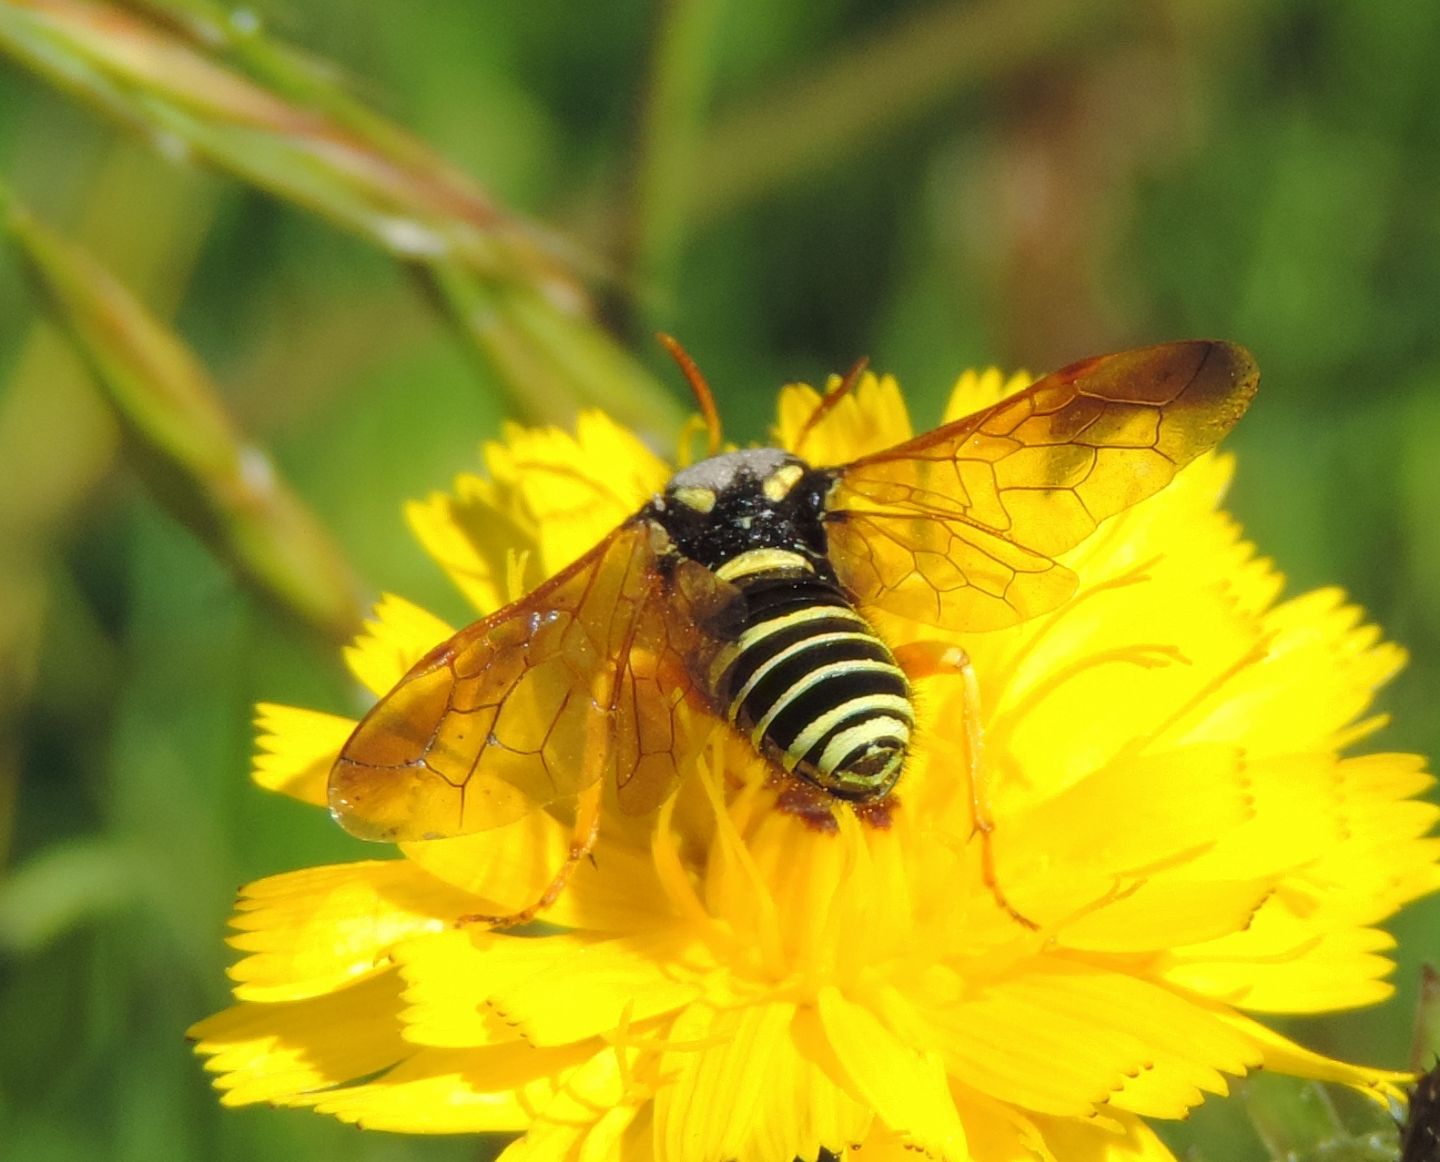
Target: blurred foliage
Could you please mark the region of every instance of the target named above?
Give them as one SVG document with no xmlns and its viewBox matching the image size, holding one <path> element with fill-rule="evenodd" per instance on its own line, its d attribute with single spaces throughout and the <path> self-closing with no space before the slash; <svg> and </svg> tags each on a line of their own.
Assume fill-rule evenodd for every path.
<svg viewBox="0 0 1440 1162">
<path fill-rule="evenodd" d="M 1241 457 L 1233 508 L 1298 589 L 1339 582 L 1414 654 L 1411 668 L 1381 700 L 1396 717 L 1378 745 L 1440 754 L 1440 259 L 1440 7 L 1428 0 L 1345 6 L 1312 0 L 1042 0 L 743 2 L 488 5 L 331 0 L 230 11 L 210 0 L 0 0 L 0 177 L 37 219 L 111 274 L 199 358 L 209 403 L 270 457 L 372 595 L 393 588 L 460 620 L 464 608 L 408 542 L 400 502 L 446 484 L 509 413 L 556 417 L 600 399 L 667 440 L 683 407 L 678 377 L 649 336 L 658 326 L 682 338 L 714 385 L 732 438 L 763 439 L 776 385 L 845 368 L 861 353 L 900 375 L 923 424 L 962 367 L 993 363 L 1043 370 L 1086 354 L 1188 335 L 1233 338 L 1253 348 L 1264 372 L 1262 395 L 1230 445 Z M 0 246 L 0 1107 L 0 1153 L 26 1159 L 473 1158 L 475 1143 L 370 1137 L 301 1113 L 221 1111 L 180 1031 L 225 1002 L 223 926 L 235 885 L 273 871 L 364 853 L 317 813 L 257 792 L 246 780 L 250 706 L 260 697 L 352 711 L 360 707 L 328 644 L 249 591 L 150 491 L 133 440 L 50 322 L 15 246 Z M 1405 1065 L 1422 959 L 1440 957 L 1440 905 L 1433 901 L 1399 917 L 1399 997 L 1385 1008 L 1297 1025 L 1307 1044 L 1378 1065 Z M 1290 1130 L 1250 1127 L 1243 1102 L 1212 1102 L 1166 1135 L 1197 1159 L 1259 1159 Z"/>
</svg>

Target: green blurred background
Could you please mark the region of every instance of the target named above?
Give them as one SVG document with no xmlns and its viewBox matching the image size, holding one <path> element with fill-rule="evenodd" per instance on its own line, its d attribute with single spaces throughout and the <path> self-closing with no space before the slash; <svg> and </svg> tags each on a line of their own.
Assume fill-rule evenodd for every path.
<svg viewBox="0 0 1440 1162">
<path fill-rule="evenodd" d="M 1292 588 L 1342 584 L 1414 658 L 1380 703 L 1396 719 L 1370 746 L 1440 754 L 1440 70 L 1440 6 L 1429 0 L 1352 5 L 1306 0 L 808 2 L 515 3 L 266 0 L 227 25 L 201 0 L 143 0 L 111 8 L 0 0 L 0 177 L 37 217 L 109 269 L 199 355 L 233 416 L 338 544 L 364 599 L 396 589 L 459 621 L 464 607 L 405 534 L 400 503 L 447 484 L 507 415 L 558 416 L 580 401 L 618 397 L 663 442 L 688 404 L 650 333 L 660 327 L 681 337 L 715 386 L 731 438 L 763 439 L 777 384 L 844 369 L 860 354 L 899 374 L 923 425 L 961 368 L 992 364 L 1043 370 L 1088 354 L 1190 335 L 1232 338 L 1253 348 L 1264 374 L 1261 396 L 1229 445 L 1241 459 L 1231 505 Z M 209 548 L 172 514 L 184 504 L 185 474 L 157 477 L 129 418 L 131 442 L 27 281 L 17 245 L 0 244 L 0 1157 L 21 1159 L 449 1159 L 484 1153 L 474 1142 L 373 1137 L 301 1112 L 222 1111 L 181 1035 L 189 1023 L 226 1003 L 224 923 L 238 883 L 318 861 L 376 854 L 342 836 L 321 813 L 254 790 L 246 777 L 257 698 L 358 711 L 332 642 L 344 617 L 298 619 L 234 578 L 235 548 Z M 35 8 L 86 22 L 115 43 L 210 44 L 213 59 L 404 153 L 356 111 L 367 106 L 409 130 L 553 237 L 514 225 L 490 257 L 451 268 L 415 246 L 403 213 L 359 229 L 322 198 L 303 209 L 258 178 L 186 163 L 208 152 L 162 112 L 185 70 L 160 68 L 153 91 L 108 69 L 105 113 L 74 50 L 35 33 Z M 1295 1025 L 1312 1047 L 1391 1067 L 1406 1064 L 1419 961 L 1440 958 L 1440 908 L 1434 900 L 1399 917 L 1398 997 L 1382 1009 Z M 1212 1103 L 1168 1137 L 1208 1159 L 1265 1157 L 1239 1102 Z M 185 98 L 202 125 L 225 101 L 210 73 Z M 585 295 L 619 343 L 604 347 L 584 326 Z"/>
</svg>

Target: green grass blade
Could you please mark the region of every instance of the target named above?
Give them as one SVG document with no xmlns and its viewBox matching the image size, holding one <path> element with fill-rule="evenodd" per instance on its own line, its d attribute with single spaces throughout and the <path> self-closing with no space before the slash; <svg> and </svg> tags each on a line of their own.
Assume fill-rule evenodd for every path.
<svg viewBox="0 0 1440 1162">
<path fill-rule="evenodd" d="M 349 569 L 320 526 L 277 476 L 266 454 L 244 440 L 222 405 L 216 388 L 190 351 L 87 254 L 42 225 L 0 187 L 0 219 L 55 314 L 91 368 L 126 435 L 130 457 L 159 502 L 205 540 L 237 574 L 274 603 L 334 640 L 346 640 L 358 624 L 360 605 Z"/>
</svg>

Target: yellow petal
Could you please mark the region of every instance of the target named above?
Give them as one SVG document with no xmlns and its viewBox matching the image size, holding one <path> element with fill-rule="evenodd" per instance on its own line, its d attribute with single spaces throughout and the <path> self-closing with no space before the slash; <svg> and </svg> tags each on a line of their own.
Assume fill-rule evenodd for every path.
<svg viewBox="0 0 1440 1162">
<path fill-rule="evenodd" d="M 1193 736 L 1226 741 L 1244 736 L 1250 752 L 1259 758 L 1272 753 L 1330 749 L 1340 734 L 1368 707 L 1376 689 L 1403 668 L 1405 653 L 1393 644 L 1380 642 L 1377 628 L 1363 623 L 1361 610 L 1345 603 L 1344 593 L 1336 589 L 1321 589 L 1301 596 L 1269 610 L 1262 623 L 1268 646 L 1262 661 L 1239 672 L 1193 728 Z M 1255 729 L 1260 722 L 1269 729 Z"/>
<path fill-rule="evenodd" d="M 400 844 L 400 849 L 412 864 L 473 898 L 467 912 L 505 916 L 523 910 L 539 899 L 566 859 L 570 830 L 545 812 L 537 809 L 507 825 L 459 837 Z"/>
<path fill-rule="evenodd" d="M 520 583 L 532 586 L 541 580 L 537 563 L 528 561 L 536 545 L 533 525 L 507 508 L 494 482 L 467 473 L 455 479 L 452 494 L 435 493 L 424 501 L 409 502 L 405 509 L 406 520 L 423 549 L 442 567 L 482 617 L 489 614 L 518 596 L 510 591 L 511 564 L 525 561 L 528 567 L 520 571 Z"/>
<path fill-rule="evenodd" d="M 548 1093 L 530 1094 L 530 1117 L 526 1134 L 501 1155 L 509 1162 L 549 1162 L 554 1159 L 604 1157 L 619 1141 L 636 1112 L 636 1103 L 628 1091 L 636 1062 L 635 1051 L 605 1048 L 581 1060 L 576 1066 L 558 1074 Z"/>
<path fill-rule="evenodd" d="M 1389 997 L 1394 988 L 1382 979 L 1394 970 L 1392 962 L 1381 953 L 1393 947 L 1393 939 L 1380 930 L 1344 927 L 1327 930 L 1316 925 L 1312 917 L 1291 911 L 1280 896 L 1263 905 L 1248 928 L 1216 940 L 1181 949 L 1157 963 L 1156 970 L 1163 979 L 1206 996 L 1254 1011 L 1293 1013 L 1319 1012 L 1374 1003 Z"/>
<path fill-rule="evenodd" d="M 438 494 L 407 507 L 406 514 L 415 535 L 482 615 L 511 602 L 607 536 L 665 484 L 671 470 L 634 435 L 598 412 L 581 414 L 575 436 L 552 428 L 533 430 L 507 424 L 503 440 L 486 444 L 484 452 L 489 479 L 466 473 L 456 478 L 451 494 Z"/>
<path fill-rule="evenodd" d="M 194 1025 L 186 1034 L 197 1041 L 197 1051 L 208 1058 L 206 1069 L 220 1075 L 214 1083 L 224 1092 L 223 1103 L 233 1106 L 261 1101 L 292 1105 L 304 1100 L 304 1095 L 363 1077 L 403 1060 L 415 1051 L 399 1037 L 400 982 L 397 973 L 383 973 L 340 990 L 304 1000 L 285 1003 L 237 1005 Z"/>
<path fill-rule="evenodd" d="M 1373 924 L 1385 918 L 1403 904 L 1440 887 L 1440 842 L 1429 836 L 1440 819 L 1440 809 L 1432 803 L 1407 798 L 1428 787 L 1432 781 L 1423 770 L 1423 760 L 1411 755 L 1380 754 L 1346 759 L 1337 765 L 1328 795 L 1318 796 L 1318 809 L 1332 813 L 1342 837 L 1306 869 L 1314 896 L 1322 897 L 1325 916 L 1358 924 Z"/>
<path fill-rule="evenodd" d="M 402 1133 L 462 1133 L 517 1132 L 531 1125 L 537 1109 L 552 1099 L 563 1078 L 592 1052 L 592 1048 L 537 1049 L 520 1043 L 462 1051 L 420 1050 L 373 1082 L 322 1092 L 310 1100 L 316 1110 L 368 1129 Z"/>
<path fill-rule="evenodd" d="M 1228 1027 L 1223 1009 L 1188 1001 L 1161 987 L 1119 972 L 1050 960 L 1036 963 L 976 989 L 974 995 L 929 1014 L 951 1074 L 970 1089 L 1044 1113 L 1084 1117 L 1108 1102 L 1133 1112 L 1174 1117 L 1199 1101 L 1203 1092 L 1225 1092 L 1223 1073 L 1240 1074 L 1259 1062 L 1255 1047 Z M 1126 1087 L 1148 1072 L 1154 1080 L 1127 1093 Z"/>
<path fill-rule="evenodd" d="M 846 999 L 836 988 L 825 987 L 818 996 L 818 1010 L 825 1037 L 834 1054 L 836 1065 L 857 1093 L 872 1106 L 879 1118 L 918 1148 L 935 1157 L 963 1162 L 967 1157 L 964 1132 L 948 1088 L 945 1070 L 938 1055 L 902 1043 L 871 1011 Z"/>
<path fill-rule="evenodd" d="M 1077 1121 L 1041 1117 L 1034 1120 L 1043 1135 L 1046 1147 L 1058 1162 L 1175 1162 L 1174 1154 L 1141 1119 L 1120 1114 L 1100 1125 Z"/>
<path fill-rule="evenodd" d="M 1141 751 L 1205 740 L 1182 737 L 1193 707 L 1208 705 L 1214 689 L 1236 667 L 1259 656 L 1252 622 L 1235 608 L 1213 599 L 1204 579 L 1192 574 L 1166 585 L 1097 581 L 1083 575 L 1081 593 L 1068 604 L 1011 634 L 977 635 L 967 641 L 981 684 L 988 753 L 1000 769 L 993 781 L 997 808 L 1056 793 L 1110 763 Z M 1131 574 L 1140 578 L 1174 567 L 1170 562 L 1131 563 Z M 1230 738 L 1219 740 L 1238 750 L 1245 741 Z M 1177 623 L 1175 608 L 1186 609 L 1184 620 Z"/>
<path fill-rule="evenodd" d="M 408 984 L 407 1037 L 439 1047 L 490 1043 L 519 1036 L 542 1047 L 583 1040 L 678 1009 L 701 994 L 699 972 L 714 969 L 708 961 L 688 970 L 682 967 L 682 950 L 673 934 L 603 940 L 588 937 L 555 935 L 539 940 L 468 928 L 408 942 L 396 952 Z"/>
<path fill-rule="evenodd" d="M 1194 882 L 1161 873 L 1127 888 L 1115 899 L 1055 926 L 1057 939 L 1068 949 L 1112 953 L 1150 952 L 1224 936 L 1247 927 L 1257 911 L 1272 894 L 1269 882 Z"/>
<path fill-rule="evenodd" d="M 873 1116 L 867 1107 L 840 1087 L 815 1059 L 814 1046 L 824 1046 L 812 1015 L 798 1014 L 792 1004 L 762 1002 L 727 1010 L 701 1004 L 689 1007 L 676 1018 L 668 1034 L 669 1051 L 662 1060 L 660 1076 L 666 1079 L 656 1098 L 655 1149 L 656 1156 L 734 1158 L 738 1162 L 769 1162 L 774 1158 L 816 1160 L 822 1148 L 836 1153 L 865 1136 Z M 748 1060 L 740 1042 L 755 1053 Z M 808 1027 L 808 1036 L 796 1030 Z"/>
<path fill-rule="evenodd" d="M 1116 761 L 1081 779 L 1054 798 L 1002 819 L 994 838 L 998 872 L 1019 910 L 1042 921 L 1053 920 L 1116 888 L 1129 888 L 1147 875 L 1207 850 L 1218 835 L 1245 822 L 1250 816 L 1248 781 L 1239 753 L 1229 747 L 1194 747 Z"/>
<path fill-rule="evenodd" d="M 1324 753 L 1301 753 L 1261 758 L 1246 754 L 1243 770 L 1243 789 L 1248 807 L 1246 818 L 1218 832 L 1213 842 L 1190 861 L 1184 873 L 1196 879 L 1277 876 L 1303 871 L 1344 840 L 1344 828 L 1333 805 L 1338 764 Z"/>
<path fill-rule="evenodd" d="M 666 483 L 671 473 L 669 467 L 651 452 L 634 433 L 620 427 L 601 413 L 591 411 L 581 414 L 574 437 L 557 429 L 529 429 L 507 424 L 504 441 L 486 444 L 485 458 L 491 477 L 502 490 L 511 490 L 515 508 L 537 532 L 542 577 L 551 575 L 608 535 Z M 488 538 L 486 527 L 470 527 L 469 531 L 481 540 Z"/>
<path fill-rule="evenodd" d="M 625 1022 L 639 1022 L 685 1005 L 699 993 L 699 976 L 715 967 L 703 948 L 697 950 L 697 962 L 687 965 L 678 932 L 664 932 L 605 940 L 586 937 L 554 936 L 538 947 L 536 941 L 498 936 L 488 946 L 484 976 L 478 986 L 501 1014 L 538 1045 L 555 1044 L 610 1032 Z"/>
<path fill-rule="evenodd" d="M 915 1162 L 917 1151 L 906 1138 L 885 1126 L 877 1123 L 863 1141 L 852 1143 L 848 1149 L 837 1153 L 848 1162 Z M 981 1159 L 985 1162 L 1011 1162 L 1036 1162 L 1035 1154 L 1003 1154 L 977 1149 L 972 1142 L 967 1158 L 972 1159 Z"/>
<path fill-rule="evenodd" d="M 345 660 L 353 675 L 377 697 L 386 693 L 430 650 L 453 635 L 455 631 L 444 622 L 403 598 L 386 594 L 376 607 L 373 619 L 367 620 L 365 632 L 345 651 Z"/>
<path fill-rule="evenodd" d="M 1264 1067 L 1271 1071 L 1314 1080 L 1331 1082 L 1351 1087 L 1384 1104 L 1394 1097 L 1397 1086 L 1409 1082 L 1413 1076 L 1407 1073 L 1364 1067 L 1329 1058 L 1305 1049 L 1265 1026 L 1241 1015 L 1232 1013 L 1226 1018 L 1233 1028 L 1252 1042 L 1262 1054 Z"/>
<path fill-rule="evenodd" d="M 788 1047 L 788 1030 L 795 1010 L 792 1004 L 759 1004 L 715 1012 L 695 1006 L 670 1034 L 672 1043 L 680 1042 L 683 1046 L 668 1056 L 664 1072 L 674 1074 L 674 1080 L 662 1088 L 656 1103 L 656 1143 L 659 1155 L 681 1162 L 719 1162 L 740 1157 L 755 1133 L 756 1122 L 763 1106 L 773 1057 Z"/>
<path fill-rule="evenodd" d="M 969 370 L 960 375 L 953 387 L 940 423 L 947 424 L 966 417 L 1024 389 L 1034 381 L 1034 377 L 1023 371 L 1006 374 L 993 367 L 980 372 Z"/>
<path fill-rule="evenodd" d="M 802 1038 L 814 1046 L 821 1037 L 812 1014 L 796 1017 L 769 1056 L 749 1134 L 736 1150 L 736 1162 L 767 1162 L 775 1158 L 816 1160 L 822 1148 L 838 1154 L 847 1144 L 862 1141 L 873 1126 L 873 1112 L 831 1076 L 812 1053 L 804 1052 Z"/>
<path fill-rule="evenodd" d="M 1068 1157 L 1058 1159 L 1049 1149 L 1039 1128 L 1042 1119 L 959 1086 L 952 1086 L 965 1130 L 972 1159 L 978 1162 L 1072 1162 Z M 856 1162 L 869 1162 L 882 1156 L 871 1148 L 877 1135 L 872 1134 L 855 1153 Z M 885 1156 L 894 1156 L 896 1162 L 904 1162 L 912 1156 L 891 1155 L 887 1149 Z M 1099 1123 L 1098 1117 L 1091 1124 Z"/>
<path fill-rule="evenodd" d="M 665 893 L 656 864 L 648 849 L 638 849 L 618 839 L 608 844 L 577 868 L 570 884 L 555 905 L 545 913 L 545 918 L 553 924 L 604 933 L 643 932 L 672 924 L 680 914 L 673 901 Z"/>
<path fill-rule="evenodd" d="M 610 1108 L 597 1119 L 585 1135 L 577 1155 L 577 1162 L 628 1162 L 632 1159 L 647 1157 L 653 1134 L 650 1124 L 650 1107 L 643 1105 L 622 1104 Z"/>
<path fill-rule="evenodd" d="M 256 706 L 257 748 L 251 776 L 263 788 L 286 794 L 313 805 L 323 806 L 327 803 L 326 788 L 330 769 L 341 747 L 356 725 L 354 720 L 310 710 L 262 702 Z"/>
<path fill-rule="evenodd" d="M 542 896 L 565 861 L 572 841 L 571 828 L 540 809 L 513 823 L 462 837 L 400 845 L 407 857 L 429 873 L 477 897 L 468 911 L 499 915 L 513 914 L 530 906 Z M 567 888 L 541 918 L 555 925 L 610 932 L 652 928 L 668 915 L 653 859 L 622 841 L 607 842 L 609 823 L 605 821 L 595 855 L 578 865 Z"/>
<path fill-rule="evenodd" d="M 230 970 L 239 998 L 254 1000 L 287 1000 L 324 993 L 389 965 L 395 945 L 409 936 L 444 929 L 475 900 L 402 860 L 328 865 L 270 877 L 242 888 L 232 926 L 239 931 L 228 942 L 249 955 Z"/>
<path fill-rule="evenodd" d="M 496 1044 L 507 1044 L 524 1039 L 503 1014 L 497 1011 L 475 979 L 463 975 L 477 966 L 476 936 L 466 929 L 452 929 L 408 941 L 396 953 L 406 984 L 403 1020 L 406 1040 L 439 1049 L 458 1049 Z M 489 942 L 481 936 L 482 945 Z"/>
<path fill-rule="evenodd" d="M 818 468 L 832 466 L 887 449 L 911 437 L 912 430 L 906 406 L 893 376 L 878 377 L 868 372 L 862 375 L 854 390 L 836 404 L 802 436 L 802 432 L 820 405 L 821 395 L 806 385 L 789 385 L 782 390 L 778 403 L 775 441 L 778 446 L 790 450 Z M 840 384 L 840 377 L 832 375 L 826 390 L 833 391 Z"/>
</svg>

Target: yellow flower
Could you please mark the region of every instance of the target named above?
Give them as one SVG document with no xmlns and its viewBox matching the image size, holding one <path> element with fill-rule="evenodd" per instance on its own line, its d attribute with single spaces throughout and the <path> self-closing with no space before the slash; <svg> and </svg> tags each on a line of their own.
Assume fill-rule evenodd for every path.
<svg viewBox="0 0 1440 1162">
<path fill-rule="evenodd" d="M 301 870 L 249 885 L 238 903 L 234 1006 L 193 1029 L 227 1102 L 303 1106 L 375 1129 L 511 1134 L 506 1159 L 813 1160 L 822 1149 L 868 1158 L 1126 1160 L 1171 1158 L 1144 1118 L 1175 1118 L 1255 1067 L 1338 1082 L 1382 1095 L 1396 1076 L 1311 1054 L 1247 1014 L 1318 1012 L 1382 1000 L 1391 939 L 1374 925 L 1440 883 L 1434 808 L 1413 799 L 1430 781 L 1413 755 L 1341 756 L 1379 723 L 1363 717 L 1373 693 L 1404 661 L 1333 589 L 1279 602 L 1281 578 L 1216 507 L 1232 472 L 1227 457 L 1205 456 L 1160 494 L 1115 518 L 1065 558 L 1082 585 L 1063 607 L 1013 628 L 960 638 L 979 678 L 999 884 L 1035 931 L 1004 910 L 983 883 L 964 770 L 962 682 L 941 675 L 917 683 L 918 739 L 888 831 L 838 812 L 838 834 L 820 834 L 773 808 L 761 761 L 741 740 L 717 738 L 657 818 L 606 813 L 595 851 L 536 931 L 493 931 L 459 917 L 519 910 L 536 898 L 564 856 L 570 822 L 542 812 L 482 835 L 402 845 L 402 857 Z M 483 613 L 522 592 L 596 542 L 663 485 L 672 470 L 602 416 L 588 415 L 575 434 L 514 429 L 486 449 L 488 479 L 469 476 L 408 514 L 421 540 Z M 354 722 L 309 711 L 264 705 L 256 777 L 262 784 L 320 804 L 327 770 Z M 811 462 L 837 464 L 904 439 L 911 427 L 893 381 L 869 377 L 806 438 Z M 450 629 L 393 596 L 347 657 L 356 676 L 378 696 Z M 993 372 L 960 380 L 946 418 L 967 414 L 1017 386 Z M 803 386 L 782 393 L 777 442 L 791 448 L 817 397 Z"/>
</svg>

